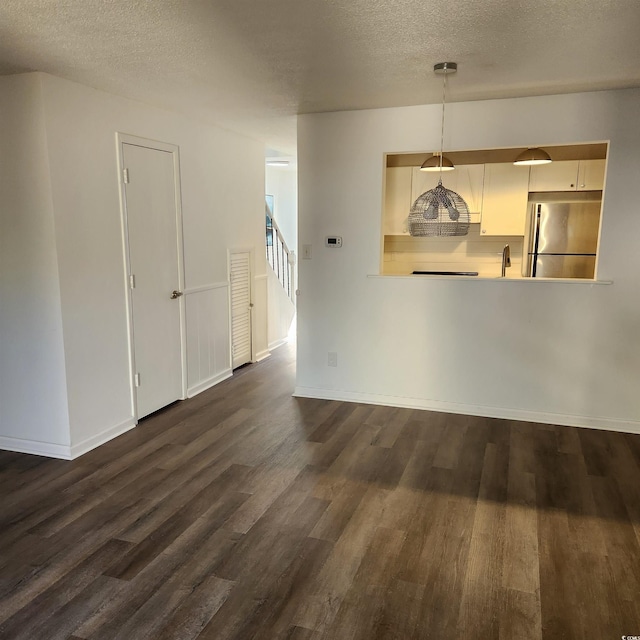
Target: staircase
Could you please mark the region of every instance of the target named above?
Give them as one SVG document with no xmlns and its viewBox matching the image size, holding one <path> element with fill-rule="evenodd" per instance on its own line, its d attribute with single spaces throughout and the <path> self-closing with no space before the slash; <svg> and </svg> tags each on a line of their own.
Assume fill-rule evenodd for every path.
<svg viewBox="0 0 640 640">
<path fill-rule="evenodd" d="M 291 302 L 295 305 L 294 267 L 295 263 L 295 256 L 294 252 L 290 251 L 274 219 L 267 210 L 266 219 L 266 254 L 267 260 Z"/>
</svg>

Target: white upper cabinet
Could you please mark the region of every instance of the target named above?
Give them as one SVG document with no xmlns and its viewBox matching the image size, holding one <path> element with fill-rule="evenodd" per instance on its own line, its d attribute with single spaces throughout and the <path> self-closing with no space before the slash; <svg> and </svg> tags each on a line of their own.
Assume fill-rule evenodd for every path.
<svg viewBox="0 0 640 640">
<path fill-rule="evenodd" d="M 488 236 L 497 235 L 524 236 L 527 210 L 529 177 L 529 168 L 517 166 L 510 163 L 485 164 L 481 228 L 481 235 Z"/>
<path fill-rule="evenodd" d="M 412 203 L 411 194 L 412 167 L 391 167 L 386 169 L 386 177 L 383 219 L 383 235 L 395 235 L 408 234 L 408 215 Z"/>
<path fill-rule="evenodd" d="M 473 223 L 480 222 L 480 214 L 482 210 L 484 173 L 485 169 L 483 164 L 475 164 L 473 165 L 457 165 L 454 171 L 442 172 L 442 182 L 444 187 L 459 194 L 467 203 L 471 215 L 469 220 Z M 422 172 L 418 167 L 414 167 L 412 175 L 411 204 L 415 201 L 421 194 L 436 187 L 440 178 L 440 172 Z"/>
<path fill-rule="evenodd" d="M 471 223 L 481 223 L 481 236 L 524 236 L 529 192 L 576 191 L 603 190 L 606 160 L 555 161 L 551 164 L 528 167 L 516 166 L 510 163 L 458 165 L 455 170 L 442 173 L 443 186 L 459 194 L 469 206 Z M 423 172 L 417 167 L 391 167 L 386 170 L 385 196 L 383 216 L 383 234 L 388 235 L 407 235 L 409 211 L 414 201 L 423 193 L 437 186 L 440 176 L 440 172 Z"/>
<path fill-rule="evenodd" d="M 584 160 L 580 161 L 566 161 L 554 162 L 544 165 L 531 166 L 531 175 L 529 187 L 529 191 L 534 192 L 563 191 L 603 190 L 606 160 Z"/>
<path fill-rule="evenodd" d="M 584 160 L 579 162 L 577 186 L 577 190 L 603 190 L 604 186 L 604 182 L 606 165 L 606 160 L 602 159 L 598 160 Z"/>
</svg>

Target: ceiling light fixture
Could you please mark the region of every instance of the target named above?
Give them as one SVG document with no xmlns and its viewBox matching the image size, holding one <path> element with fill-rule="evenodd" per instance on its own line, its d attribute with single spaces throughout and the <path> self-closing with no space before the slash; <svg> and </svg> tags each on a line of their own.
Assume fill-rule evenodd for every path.
<svg viewBox="0 0 640 640">
<path fill-rule="evenodd" d="M 441 125 L 441 138 L 440 153 L 435 153 L 422 164 L 420 170 L 430 172 L 441 171 L 439 172 L 453 170 L 455 167 L 451 161 L 443 155 L 444 135 L 445 113 L 447 75 L 457 72 L 457 63 L 453 62 L 444 62 L 434 65 L 434 72 L 439 75 L 443 76 L 442 112 Z"/>
<path fill-rule="evenodd" d="M 446 89 L 446 76 L 457 71 L 457 63 L 445 62 L 434 65 L 434 73 L 444 75 L 441 130 L 441 144 L 440 153 L 426 160 L 420 169 L 424 171 L 439 171 L 440 175 L 437 186 L 423 193 L 416 199 L 411 208 L 408 219 L 409 232 L 411 236 L 464 236 L 468 234 L 470 223 L 470 215 L 468 206 L 462 197 L 453 191 L 446 189 L 442 184 L 442 172 L 454 168 L 453 162 L 443 156 L 445 103 Z"/>
<path fill-rule="evenodd" d="M 426 160 L 421 166 L 420 170 L 430 172 L 441 171 L 439 170 L 446 171 L 452 170 L 455 168 L 451 160 L 445 156 L 444 157 L 437 153 L 434 153 L 434 155 Z"/>
<path fill-rule="evenodd" d="M 538 148 L 528 148 L 517 156 L 513 164 L 520 166 L 526 166 L 546 164 L 551 163 L 552 160 L 548 153 L 542 149 Z"/>
</svg>

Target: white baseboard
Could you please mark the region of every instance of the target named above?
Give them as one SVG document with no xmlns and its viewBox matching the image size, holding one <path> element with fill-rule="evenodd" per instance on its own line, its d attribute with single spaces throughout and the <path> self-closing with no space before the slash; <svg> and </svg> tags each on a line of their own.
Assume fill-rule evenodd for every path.
<svg viewBox="0 0 640 640">
<path fill-rule="evenodd" d="M 190 398 L 206 390 L 227 379 L 233 375 L 232 369 L 230 368 L 204 380 L 193 386 L 188 388 L 187 393 L 187 397 Z"/>
<path fill-rule="evenodd" d="M 15 452 L 68 460 L 72 459 L 71 448 L 69 445 L 63 445 L 39 441 L 35 441 L 4 436 L 0 436 L 0 449 Z"/>
<path fill-rule="evenodd" d="M 261 351 L 256 354 L 254 362 L 259 362 L 265 359 L 271 355 L 270 350 L 268 349 L 264 349 L 266 350 Z"/>
<path fill-rule="evenodd" d="M 283 345 L 288 343 L 288 337 L 287 337 L 280 339 L 268 344 L 268 350 L 271 351 Z"/>
<path fill-rule="evenodd" d="M 436 411 L 441 412 L 547 424 L 577 427 L 592 428 L 603 430 L 640 434 L 640 422 L 608 418 L 550 413 L 499 407 L 453 403 L 433 400 L 336 390 L 300 386 L 296 386 L 293 395 L 297 397 L 301 397 L 343 401 Z"/>
<path fill-rule="evenodd" d="M 75 459 L 93 449 L 132 429 L 138 423 L 134 417 L 130 417 L 125 421 L 119 424 L 109 428 L 70 447 L 71 455 L 71 459 Z"/>
</svg>

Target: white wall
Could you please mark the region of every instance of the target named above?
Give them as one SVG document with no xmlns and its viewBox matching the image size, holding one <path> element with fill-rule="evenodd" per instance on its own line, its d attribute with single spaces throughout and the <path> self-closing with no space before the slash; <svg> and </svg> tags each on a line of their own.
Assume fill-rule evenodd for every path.
<svg viewBox="0 0 640 640">
<path fill-rule="evenodd" d="M 439 106 L 430 106 L 307 115 L 298 118 L 299 243 L 313 245 L 312 259 L 299 261 L 297 394 L 368 401 L 487 415 L 640 431 L 640 397 L 638 393 L 640 305 L 638 293 L 640 219 L 636 195 L 640 165 L 639 90 L 619 91 L 453 104 L 448 107 L 445 148 L 453 150 L 611 141 L 604 204 L 598 276 L 613 285 L 551 283 L 530 280 L 494 281 L 367 277 L 380 271 L 383 153 L 424 151 L 439 147 Z M 331 233 L 344 236 L 343 249 L 324 249 L 323 238 Z M 338 368 L 327 367 L 327 351 L 338 351 Z"/>
<path fill-rule="evenodd" d="M 37 73 L 0 78 L 0 242 L 0 447 L 21 451 L 31 451 L 54 455 L 68 449 L 69 437 L 62 324 L 53 213 L 42 103 L 41 78 Z"/>
<path fill-rule="evenodd" d="M 268 344 L 270 350 L 275 348 L 287 342 L 293 319 L 295 315 L 295 307 L 279 280 L 275 272 L 269 269 L 267 280 L 268 290 Z"/>
<path fill-rule="evenodd" d="M 296 289 L 297 275 L 297 238 L 298 212 L 297 169 L 290 167 L 282 167 L 266 166 L 265 187 L 266 193 L 274 196 L 274 218 L 290 251 L 296 252 L 296 262 L 293 266 L 293 288 Z M 269 270 L 268 285 L 268 343 L 271 350 L 287 341 L 293 318 L 295 314 L 295 307 L 283 289 L 274 273 Z"/>
<path fill-rule="evenodd" d="M 297 176 L 297 172 L 294 168 L 286 167 L 267 166 L 265 178 L 265 192 L 274 196 L 274 217 L 289 249 L 297 253 Z"/>
<path fill-rule="evenodd" d="M 228 341 L 228 324 L 220 325 L 218 319 L 228 317 L 228 296 L 219 294 L 220 284 L 227 285 L 227 248 L 250 246 L 256 249 L 255 275 L 264 277 L 256 283 L 256 350 L 266 347 L 266 293 L 263 231 L 264 148 L 260 143 L 215 127 L 205 126 L 178 115 L 44 74 L 43 81 L 46 124 L 56 226 L 72 446 L 75 452 L 109 437 L 131 423 L 125 296 L 126 292 L 116 158 L 116 131 L 179 145 L 180 152 L 185 268 L 188 322 L 187 349 L 189 388 L 197 391 L 229 372 L 230 364 L 224 354 Z"/>
<path fill-rule="evenodd" d="M 254 249 L 254 336 L 256 352 L 267 352 L 266 263 L 264 256 L 264 148 L 261 143 L 215 127 L 202 125 L 185 117 L 44 74 L 31 74 L 2 80 L 3 108 L 3 182 L 11 188 L 1 194 L 3 226 L 2 313 L 3 397 L 3 433 L 67 445 L 61 456 L 74 457 L 133 426 L 127 338 L 126 287 L 116 153 L 116 131 L 178 145 L 180 149 L 187 321 L 186 326 L 189 395 L 195 394 L 230 374 L 228 283 L 227 251 L 235 247 Z"/>
</svg>

